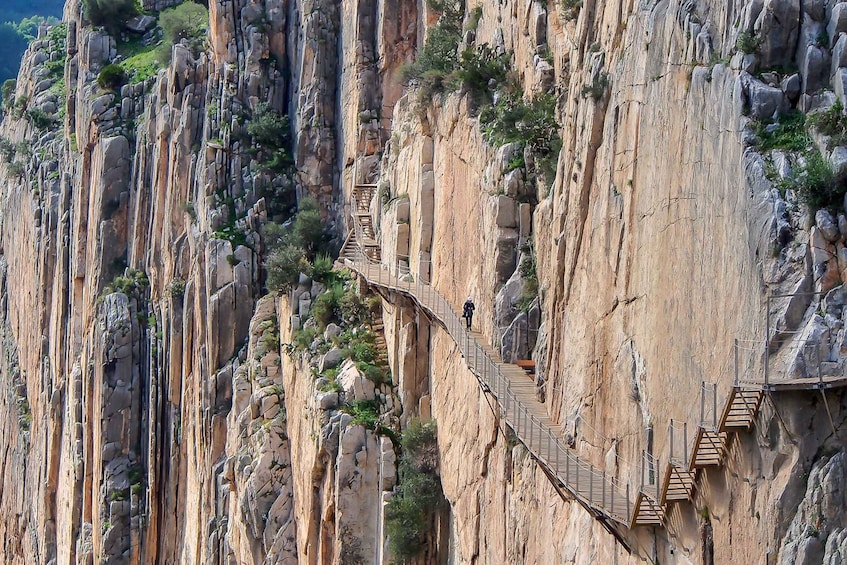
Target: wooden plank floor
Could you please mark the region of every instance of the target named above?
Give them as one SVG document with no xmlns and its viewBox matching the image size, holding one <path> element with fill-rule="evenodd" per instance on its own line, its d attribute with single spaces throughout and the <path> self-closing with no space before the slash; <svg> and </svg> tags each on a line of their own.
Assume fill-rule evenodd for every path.
<svg viewBox="0 0 847 565">
<path fill-rule="evenodd" d="M 466 334 L 461 326 L 464 322 L 453 309 L 451 305 L 429 285 L 413 280 L 412 276 L 398 277 L 392 274 L 383 266 L 362 261 L 348 262 L 349 266 L 361 274 L 369 283 L 406 294 L 411 297 L 435 319 L 441 323 L 463 352 L 468 366 L 497 398 L 502 410 L 503 416 L 532 454 L 556 476 L 567 490 L 579 497 L 597 512 L 626 525 L 630 523 L 631 504 L 627 499 L 627 491 L 600 470 L 581 459 L 564 443 L 561 426 L 551 420 L 544 405 L 536 397 L 537 388 L 530 376 L 518 365 L 502 363 L 499 355 L 476 330 Z"/>
</svg>

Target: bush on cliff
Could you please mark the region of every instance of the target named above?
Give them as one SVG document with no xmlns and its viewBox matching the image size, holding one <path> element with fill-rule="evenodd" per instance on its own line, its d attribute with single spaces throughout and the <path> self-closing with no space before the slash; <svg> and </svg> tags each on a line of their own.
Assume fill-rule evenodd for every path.
<svg viewBox="0 0 847 565">
<path fill-rule="evenodd" d="M 172 46 L 184 39 L 188 40 L 192 49 L 196 53 L 200 51 L 202 47 L 209 21 L 209 15 L 206 7 L 195 2 L 187 1 L 175 7 L 162 11 L 159 18 L 159 24 L 163 31 L 163 41 L 158 53 L 159 60 L 170 61 Z"/>
<path fill-rule="evenodd" d="M 436 427 L 434 422 L 423 423 L 414 419 L 402 436 L 402 449 L 399 468 L 399 485 L 394 496 L 389 502 L 386 509 L 386 527 L 391 551 L 399 561 L 407 561 L 419 555 L 425 547 L 427 539 L 432 530 L 434 518 L 443 498 L 440 480 L 437 472 L 438 458 Z"/>
<path fill-rule="evenodd" d="M 317 203 L 313 198 L 302 198 L 299 204 L 299 209 L 293 221 L 285 225 L 269 223 L 264 226 L 264 238 L 268 253 L 265 265 L 267 272 L 267 286 L 269 290 L 286 292 L 296 285 L 301 272 L 311 275 L 315 272 L 325 272 L 326 260 L 318 260 L 319 254 L 328 252 L 328 242 Z M 313 266 L 313 262 L 319 264 L 317 269 Z"/>
<path fill-rule="evenodd" d="M 83 0 L 84 13 L 87 18 L 93 25 L 105 27 L 108 32 L 113 35 L 121 30 L 126 22 L 138 13 L 136 5 L 134 0 Z"/>
<path fill-rule="evenodd" d="M 121 66 L 114 64 L 109 64 L 104 67 L 99 74 L 97 80 L 98 85 L 102 88 L 110 90 L 115 90 L 121 87 L 126 81 L 126 74 L 124 70 Z"/>
</svg>

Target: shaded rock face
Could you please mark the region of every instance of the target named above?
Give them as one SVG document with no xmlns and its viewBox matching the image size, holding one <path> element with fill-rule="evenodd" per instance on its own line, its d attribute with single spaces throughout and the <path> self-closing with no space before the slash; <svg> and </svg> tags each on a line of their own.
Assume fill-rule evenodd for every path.
<svg viewBox="0 0 847 565">
<path fill-rule="evenodd" d="M 171 562 L 270 563 L 299 562 L 285 403 L 278 348 L 269 353 L 267 333 L 279 332 L 272 304 L 256 304 L 262 289 L 259 227 L 267 214 L 269 197 L 298 188 L 319 196 L 327 219 L 342 217 L 336 139 L 364 126 L 357 117 L 363 108 L 335 105 L 337 69 L 377 118 L 380 104 L 393 102 L 378 95 L 379 76 L 339 58 L 340 36 L 368 51 L 372 67 L 394 73 L 411 51 L 395 58 L 392 41 L 378 40 L 386 62 L 376 62 L 378 31 L 375 16 L 360 32 L 342 21 L 335 3 L 210 1 L 209 47 L 203 52 L 181 43 L 173 48 L 171 62 L 149 80 L 108 92 L 95 84 L 99 71 L 117 55 L 117 40 L 84 25 L 79 1 L 66 5 L 66 25 L 34 42 L 24 61 L 15 94 L 22 111 L 7 115 L 0 127 L 4 148 L 1 250 L 4 353 L 2 409 L 0 480 L 22 487 L 0 497 L 1 551 L 9 562 Z M 296 127 L 295 157 L 301 176 L 260 173 L 245 131 L 251 112 L 265 100 L 278 112 L 289 112 Z M 376 484 L 378 461 L 367 459 L 368 484 Z M 383 453 L 375 436 L 360 444 L 371 454 Z M 142 8 L 158 11 L 179 2 L 143 2 Z M 349 535 L 367 537 L 374 553 L 376 536 L 353 529 Z M 384 8 L 397 13 L 410 12 L 397 3 Z M 343 509 L 352 524 L 357 504 Z M 379 126 L 370 152 L 379 150 Z M 360 448 L 348 454 L 356 466 Z M 275 330 L 260 327 L 273 318 Z"/>
</svg>

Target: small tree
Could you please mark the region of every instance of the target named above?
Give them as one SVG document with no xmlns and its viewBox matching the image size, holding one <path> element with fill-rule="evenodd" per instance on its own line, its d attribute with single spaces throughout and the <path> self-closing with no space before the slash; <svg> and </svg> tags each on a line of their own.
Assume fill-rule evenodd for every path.
<svg viewBox="0 0 847 565">
<path fill-rule="evenodd" d="M 165 10 L 161 13 L 159 22 L 164 34 L 164 39 L 172 44 L 184 39 L 191 39 L 201 36 L 208 26 L 209 17 L 207 9 L 202 5 L 192 2 L 185 2 L 175 7 Z"/>
<path fill-rule="evenodd" d="M 126 81 L 126 74 L 123 68 L 118 65 L 110 64 L 104 67 L 99 74 L 97 81 L 99 86 L 104 89 L 115 90 L 121 87 Z"/>
<path fill-rule="evenodd" d="M 4 107 L 10 107 L 14 101 L 14 95 L 16 87 L 16 80 L 12 78 L 5 81 L 0 88 L 0 98 Z"/>
<path fill-rule="evenodd" d="M 90 20 L 93 25 L 102 25 L 113 35 L 120 31 L 123 27 L 126 21 L 138 13 L 134 0 L 83 0 L 83 4 L 85 16 Z"/>
<path fill-rule="evenodd" d="M 302 248 L 290 241 L 285 241 L 270 252 L 265 264 L 268 274 L 266 284 L 269 290 L 286 292 L 295 286 L 298 282 L 300 273 L 308 269 L 309 265 Z"/>
</svg>

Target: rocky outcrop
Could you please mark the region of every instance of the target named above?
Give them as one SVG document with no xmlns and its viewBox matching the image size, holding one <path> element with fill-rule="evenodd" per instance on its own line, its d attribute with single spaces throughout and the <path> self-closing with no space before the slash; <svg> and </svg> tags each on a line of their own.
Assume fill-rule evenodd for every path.
<svg viewBox="0 0 847 565">
<path fill-rule="evenodd" d="M 298 196 L 316 196 L 329 240 L 342 241 L 351 183 L 377 184 L 370 210 L 386 269 L 428 281 L 456 307 L 472 294 L 481 336 L 507 360 L 532 358 L 539 397 L 578 452 L 623 483 L 638 485 L 642 449 L 662 456 L 668 419 L 699 421 L 691 407 L 704 379 L 726 392 L 733 379 L 734 338 L 753 341 L 741 367 L 758 371 L 763 350 L 772 354 L 771 370 L 803 378 L 844 373 L 847 212 L 841 202 L 815 211 L 789 186 L 814 158 L 805 150 L 757 145 L 784 111 L 824 115 L 845 95 L 845 4 L 787 0 L 661 3 L 647 9 L 614 2 L 481 2 L 461 15 L 462 47 L 490 46 L 493 55 L 509 54 L 508 83 L 529 98 L 551 100 L 560 143 L 547 164 L 519 142 L 496 145 L 468 85 L 423 100 L 400 83 L 402 65 L 418 54 L 440 16 L 428 2 L 211 0 L 207 42 L 176 41 L 168 65 L 114 91 L 97 84 L 100 71 L 126 54 L 124 39 L 87 26 L 78 0 L 70 0 L 64 24 L 43 33 L 26 54 L 0 139 L 0 454 L 0 504 L 0 551 L 12 563 L 88 562 L 333 563 L 387 562 L 385 507 L 398 484 L 395 441 L 412 417 L 436 420 L 444 500 L 423 543 L 423 560 L 465 563 L 694 561 L 705 554 L 722 564 L 779 552 L 783 562 L 835 562 L 843 551 L 841 393 L 827 391 L 824 398 L 772 396 L 753 431 L 732 441 L 725 466 L 704 471 L 692 504 L 673 507 L 664 537 L 638 531 L 622 536 L 632 554 L 577 503 L 561 496 L 500 418 L 495 405 L 439 324 L 395 292 L 379 295 L 368 330 L 380 339 L 380 379 L 340 341 L 356 334 L 340 320 L 321 326 L 314 318 L 327 286 L 304 275 L 288 296 L 265 296 L 263 224 L 288 221 Z M 251 123 L 262 111 L 290 117 L 292 165 L 251 140 Z M 845 146 L 820 127 L 808 135 L 835 179 L 845 176 Z M 159 35 L 144 16 L 131 25 L 149 41 Z M 142 0 L 144 10 L 161 10 L 178 2 Z"/>
</svg>

